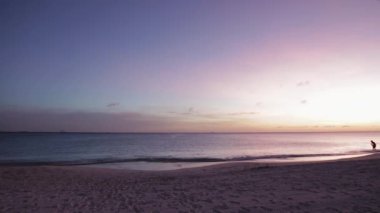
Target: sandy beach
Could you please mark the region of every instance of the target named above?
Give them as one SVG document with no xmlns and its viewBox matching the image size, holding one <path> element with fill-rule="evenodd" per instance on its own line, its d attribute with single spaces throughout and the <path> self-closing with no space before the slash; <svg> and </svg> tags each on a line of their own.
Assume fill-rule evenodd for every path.
<svg viewBox="0 0 380 213">
<path fill-rule="evenodd" d="M 367 157 L 345 160 L 296 164 L 280 164 L 232 163 L 211 166 L 207 167 L 167 171 L 133 171 L 85 167 L 81 166 L 63 167 L 45 167 L 41 166 L 21 167 L 0 166 L 0 212 L 7 212 L 380 212 L 380 154 L 376 153 Z"/>
</svg>

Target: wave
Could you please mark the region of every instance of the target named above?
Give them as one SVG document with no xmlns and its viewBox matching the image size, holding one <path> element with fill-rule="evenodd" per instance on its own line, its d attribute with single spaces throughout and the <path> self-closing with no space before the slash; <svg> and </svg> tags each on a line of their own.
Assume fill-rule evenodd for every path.
<svg viewBox="0 0 380 213">
<path fill-rule="evenodd" d="M 343 154 L 339 153 L 337 154 L 298 154 L 276 155 L 252 156 L 244 156 L 229 158 L 219 158 L 199 157 L 191 158 L 169 157 L 148 157 L 126 158 L 106 158 L 73 160 L 59 161 L 36 160 L 30 161 L 8 160 L 0 160 L 0 165 L 17 166 L 57 166 L 80 165 L 104 164 L 113 163 L 143 162 L 158 163 L 201 163 L 206 162 L 210 163 L 215 162 L 222 162 L 243 161 L 266 160 L 264 159 L 272 160 L 277 160 L 293 158 L 314 157 L 321 157 L 338 156 L 353 155 L 349 153 Z"/>
</svg>

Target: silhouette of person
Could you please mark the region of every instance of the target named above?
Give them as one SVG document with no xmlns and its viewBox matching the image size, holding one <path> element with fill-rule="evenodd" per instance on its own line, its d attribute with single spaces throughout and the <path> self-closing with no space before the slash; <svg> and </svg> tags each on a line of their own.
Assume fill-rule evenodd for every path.
<svg viewBox="0 0 380 213">
<path fill-rule="evenodd" d="M 376 143 L 372 140 L 371 139 L 371 143 L 373 150 L 376 150 Z"/>
</svg>

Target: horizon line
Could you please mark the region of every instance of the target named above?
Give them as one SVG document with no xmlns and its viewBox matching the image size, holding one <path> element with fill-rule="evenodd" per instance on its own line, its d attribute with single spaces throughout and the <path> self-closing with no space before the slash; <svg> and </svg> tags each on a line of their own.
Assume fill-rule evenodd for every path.
<svg viewBox="0 0 380 213">
<path fill-rule="evenodd" d="M 246 132 L 248 131 L 240 132 L 236 131 L 236 132 L 231 131 L 231 132 L 212 131 L 202 132 L 195 132 L 197 131 L 191 132 L 174 132 L 176 131 L 170 132 L 104 132 L 98 131 L 100 132 L 82 131 L 0 131 L 0 134 L 13 133 L 50 133 L 71 134 L 73 133 L 78 134 L 250 134 L 271 133 L 361 133 L 380 132 L 380 130 L 354 130 L 352 131 L 256 131 Z"/>
</svg>

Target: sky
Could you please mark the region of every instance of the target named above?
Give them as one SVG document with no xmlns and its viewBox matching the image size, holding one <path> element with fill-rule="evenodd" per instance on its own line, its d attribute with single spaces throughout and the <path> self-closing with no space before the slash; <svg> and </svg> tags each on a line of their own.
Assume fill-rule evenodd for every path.
<svg viewBox="0 0 380 213">
<path fill-rule="evenodd" d="M 0 0 L 0 131 L 49 131 L 100 132 L 263 132 L 304 131 L 380 131 L 380 1 L 376 0 L 196 0 L 80 0 Z"/>
</svg>

